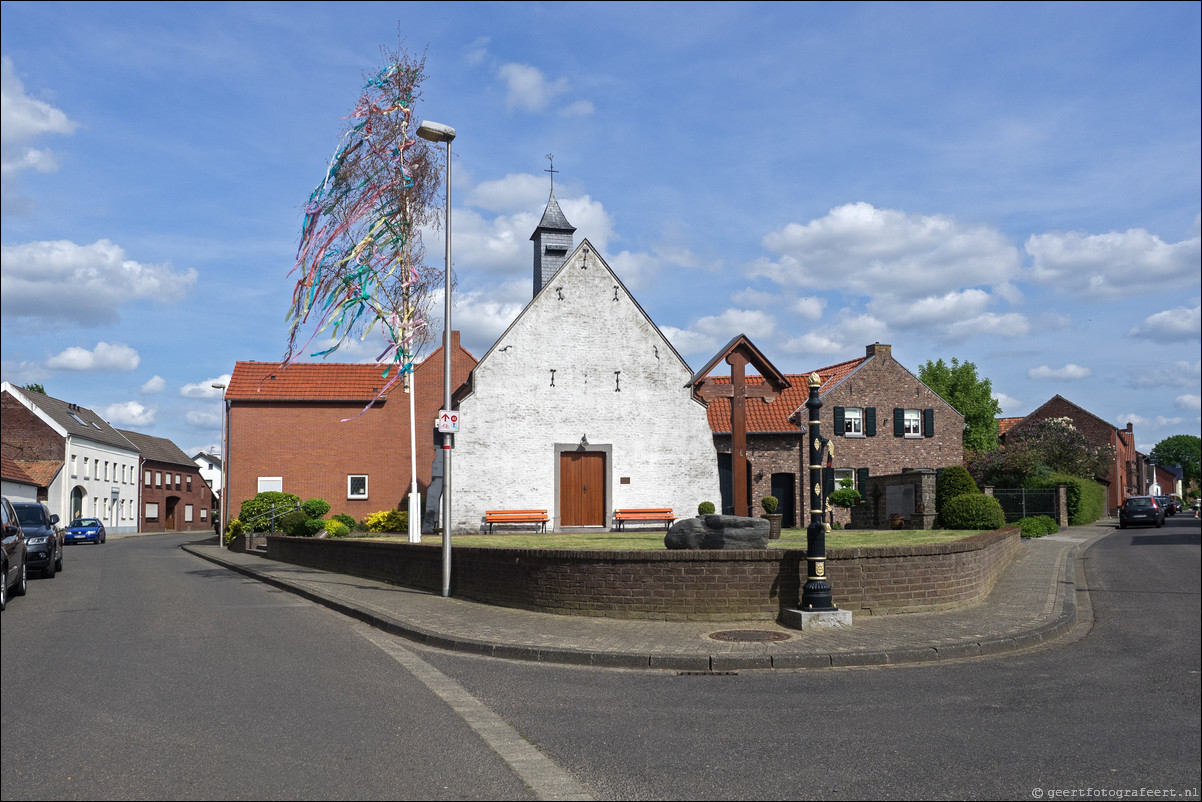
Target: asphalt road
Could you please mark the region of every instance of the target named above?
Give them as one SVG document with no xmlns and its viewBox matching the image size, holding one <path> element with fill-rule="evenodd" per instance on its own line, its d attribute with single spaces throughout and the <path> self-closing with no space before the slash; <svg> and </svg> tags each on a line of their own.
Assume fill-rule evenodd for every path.
<svg viewBox="0 0 1202 802">
<path fill-rule="evenodd" d="M 1200 768 L 1200 521 L 1179 515 L 1162 528 L 1117 531 L 1091 548 L 1083 562 L 1094 622 L 1054 645 L 1021 654 L 930 665 L 800 671 L 749 671 L 726 675 L 601 670 L 486 659 L 419 648 L 180 552 L 180 536 L 129 538 L 67 549 L 65 571 L 53 580 L 31 580 L 29 596 L 14 600 L 2 617 L 2 799 L 376 798 L 821 799 L 973 799 L 1102 798 L 1159 791 L 1197 799 Z"/>
</svg>

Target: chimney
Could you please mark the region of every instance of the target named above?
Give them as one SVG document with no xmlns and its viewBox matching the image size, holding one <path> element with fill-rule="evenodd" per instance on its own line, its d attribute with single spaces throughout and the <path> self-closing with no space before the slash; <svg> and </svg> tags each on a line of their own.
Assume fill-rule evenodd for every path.
<svg viewBox="0 0 1202 802">
<path fill-rule="evenodd" d="M 869 357 L 879 356 L 884 357 L 891 358 L 891 345 L 877 342 L 866 346 L 866 356 Z"/>
</svg>

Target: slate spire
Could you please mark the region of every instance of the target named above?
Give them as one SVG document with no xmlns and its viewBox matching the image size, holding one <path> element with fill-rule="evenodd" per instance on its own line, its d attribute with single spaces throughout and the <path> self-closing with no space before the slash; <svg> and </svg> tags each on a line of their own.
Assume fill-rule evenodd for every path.
<svg viewBox="0 0 1202 802">
<path fill-rule="evenodd" d="M 533 294 L 537 295 L 562 265 L 573 246 L 573 235 L 576 229 L 566 219 L 554 195 L 553 176 L 556 171 L 552 167 L 547 171 L 551 173 L 551 190 L 548 202 L 541 219 L 530 239 L 534 242 L 533 279 Z"/>
</svg>

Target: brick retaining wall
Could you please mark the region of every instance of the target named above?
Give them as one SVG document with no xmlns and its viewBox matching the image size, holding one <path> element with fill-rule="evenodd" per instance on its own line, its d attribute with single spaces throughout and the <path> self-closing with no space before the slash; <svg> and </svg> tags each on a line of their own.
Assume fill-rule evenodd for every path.
<svg viewBox="0 0 1202 802">
<path fill-rule="evenodd" d="M 451 595 L 490 604 L 562 614 L 651 620 L 774 620 L 799 603 L 805 550 L 685 551 L 584 551 L 466 547 L 453 550 Z M 837 606 L 863 615 L 931 611 L 968 605 L 985 598 L 1021 543 L 1019 529 L 1012 527 L 949 543 L 915 546 L 828 549 L 826 566 Z M 442 547 L 404 543 L 268 536 L 268 558 L 440 593 L 442 586 Z"/>
</svg>

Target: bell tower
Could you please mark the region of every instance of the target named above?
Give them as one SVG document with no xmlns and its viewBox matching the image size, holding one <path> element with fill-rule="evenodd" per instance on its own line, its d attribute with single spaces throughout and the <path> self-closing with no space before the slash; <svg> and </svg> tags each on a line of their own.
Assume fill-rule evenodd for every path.
<svg viewBox="0 0 1202 802">
<path fill-rule="evenodd" d="M 573 243 L 573 235 L 576 229 L 567 221 L 554 196 L 554 170 L 552 160 L 551 167 L 547 170 L 551 175 L 551 190 L 549 200 L 539 224 L 530 238 L 534 244 L 533 265 L 533 295 L 537 295 L 565 261 Z M 551 161 L 552 155 L 548 154 L 547 158 Z"/>
</svg>

